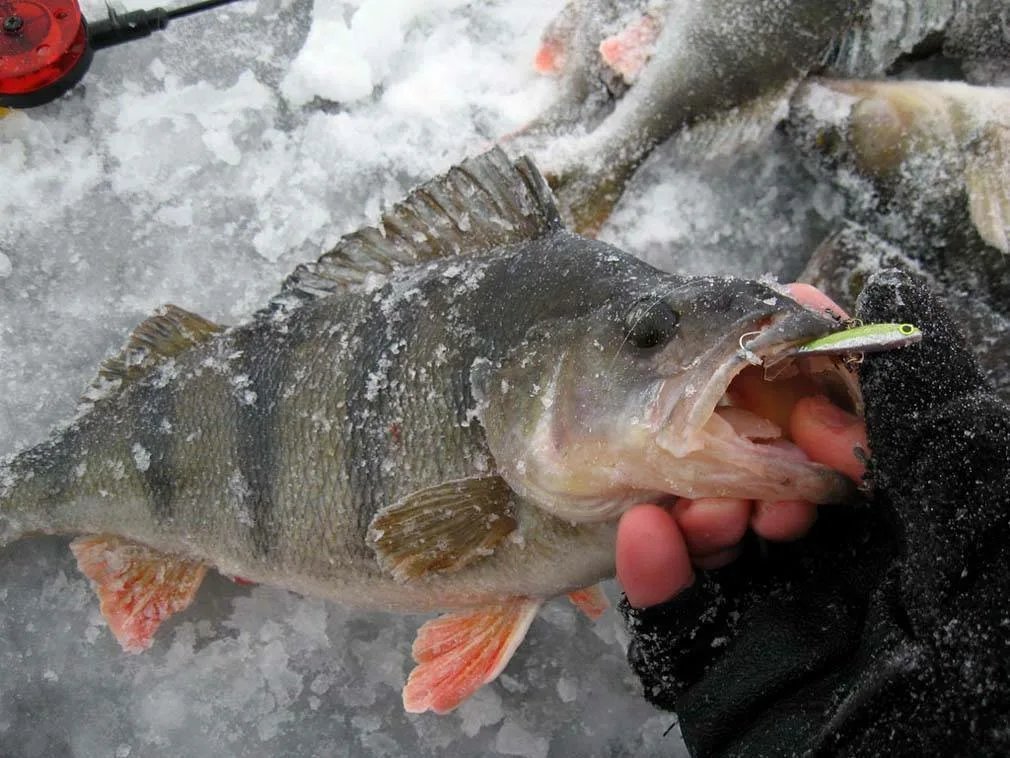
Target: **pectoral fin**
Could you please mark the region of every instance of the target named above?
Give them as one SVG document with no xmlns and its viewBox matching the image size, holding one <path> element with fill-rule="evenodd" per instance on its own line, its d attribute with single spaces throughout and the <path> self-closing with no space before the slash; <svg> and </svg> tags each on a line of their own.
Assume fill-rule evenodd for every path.
<svg viewBox="0 0 1010 758">
<path fill-rule="evenodd" d="M 446 614 L 424 624 L 419 630 L 412 649 L 414 659 L 418 664 L 411 673 L 403 690 L 404 709 L 412 714 L 429 710 L 441 715 L 450 712 L 482 686 L 496 678 L 500 674 L 523 639 L 542 602 L 531 598 L 512 598 L 501 603 L 464 611 Z"/>
<path fill-rule="evenodd" d="M 150 647 L 154 634 L 162 622 L 173 614 L 186 608 L 191 602 L 206 572 L 205 564 L 181 559 L 111 535 L 100 535 L 75 539 L 69 547 L 77 559 L 79 568 L 94 584 L 100 603 L 100 609 L 116 639 L 126 652 L 139 652 Z"/>
<path fill-rule="evenodd" d="M 609 609 L 610 605 L 609 601 L 602 589 L 601 585 L 598 584 L 570 592 L 567 595 L 571 602 L 584 614 L 591 620 L 596 621 Z"/>
<path fill-rule="evenodd" d="M 966 158 L 965 179 L 969 205 L 970 217 L 983 241 L 1004 253 L 1010 253 L 1010 128 L 993 124 L 986 128 Z"/>
<path fill-rule="evenodd" d="M 497 543 L 516 528 L 516 522 L 510 513 L 512 492 L 501 477 L 489 476 L 448 482 L 415 492 L 398 502 L 378 511 L 368 528 L 368 543 L 374 550 L 382 566 L 399 581 L 406 581 L 439 571 L 453 571 L 490 554 Z"/>
</svg>

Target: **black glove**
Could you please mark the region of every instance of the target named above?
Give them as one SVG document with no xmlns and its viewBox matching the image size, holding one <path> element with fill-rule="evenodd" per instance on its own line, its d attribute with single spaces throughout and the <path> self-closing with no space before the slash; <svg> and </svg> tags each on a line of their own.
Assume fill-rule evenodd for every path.
<svg viewBox="0 0 1010 758">
<path fill-rule="evenodd" d="M 740 559 L 725 569 L 700 575 L 695 585 L 667 604 L 642 611 L 621 605 L 633 636 L 628 657 L 653 704 L 678 713 L 682 734 L 693 755 L 1010 755 L 1010 411 L 986 386 L 953 321 L 926 289 L 903 274 L 886 272 L 873 278 L 860 298 L 857 315 L 867 322 L 912 322 L 926 335 L 918 347 L 866 357 L 862 370 L 874 494 L 868 505 L 823 507 L 809 536 L 793 544 L 769 544 L 752 538 Z"/>
</svg>

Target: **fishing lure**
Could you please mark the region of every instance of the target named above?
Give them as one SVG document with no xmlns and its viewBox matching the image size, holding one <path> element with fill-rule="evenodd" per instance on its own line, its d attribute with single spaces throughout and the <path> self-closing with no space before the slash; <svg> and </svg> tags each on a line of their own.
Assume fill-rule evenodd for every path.
<svg viewBox="0 0 1010 758">
<path fill-rule="evenodd" d="M 828 355 L 877 352 L 901 347 L 920 342 L 923 332 L 910 323 L 878 323 L 858 326 L 815 339 L 796 348 L 793 355 L 802 356 Z"/>
</svg>

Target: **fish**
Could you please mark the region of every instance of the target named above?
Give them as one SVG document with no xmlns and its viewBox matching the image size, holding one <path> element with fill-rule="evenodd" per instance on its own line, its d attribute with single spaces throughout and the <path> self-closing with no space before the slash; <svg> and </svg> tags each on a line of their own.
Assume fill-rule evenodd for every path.
<svg viewBox="0 0 1010 758">
<path fill-rule="evenodd" d="M 993 85 L 1010 74 L 1010 27 L 1005 0 L 873 0 L 862 15 L 860 22 L 854 25 L 832 46 L 819 73 L 830 78 L 878 78 L 888 74 L 905 76 L 905 72 L 924 62 L 940 67 L 973 84 Z"/>
<path fill-rule="evenodd" d="M 950 237 L 950 224 L 966 219 L 981 241 L 1005 254 L 1010 252 L 1010 88 L 980 87 L 957 82 L 828 80 L 812 79 L 798 88 L 791 107 L 790 128 L 799 147 L 835 170 L 842 168 L 867 179 L 891 206 L 900 208 L 912 226 Z"/>
<path fill-rule="evenodd" d="M 569 222 L 581 233 L 594 235 L 605 222 L 633 174 L 657 145 L 675 139 L 677 163 L 691 163 L 738 153 L 743 148 L 763 145 L 789 112 L 788 103 L 796 88 L 810 75 L 836 79 L 881 77 L 931 59 L 980 85 L 1010 81 L 1010 29 L 1003 0 L 980 0 L 968 3 L 951 0 L 791 0 L 787 2 L 689 2 L 682 0 L 624 3 L 607 0 L 571 0 L 545 32 L 534 63 L 536 70 L 559 78 L 557 100 L 525 128 L 508 136 L 509 146 L 532 153 L 543 168 Z"/>
<path fill-rule="evenodd" d="M 992 327 L 1010 316 L 1010 88 L 982 87 L 957 82 L 905 81 L 811 80 L 800 86 L 793 99 L 787 131 L 813 171 L 828 175 L 843 192 L 847 200 L 846 216 L 899 249 L 947 290 L 967 293 L 979 303 L 955 311 L 980 329 L 970 335 L 979 345 L 992 340 Z M 1002 358 L 983 357 L 985 365 Z"/>
<path fill-rule="evenodd" d="M 657 270 L 617 248 L 569 233 L 544 178 L 528 158 L 511 159 L 497 147 L 418 187 L 373 225 L 346 236 L 317 260 L 297 267 L 276 295 L 246 322 L 229 328 L 173 305 L 163 306 L 134 330 L 121 351 L 103 362 L 77 413 L 45 440 L 0 464 L 0 546 L 37 533 L 66 534 L 81 572 L 91 580 L 110 630 L 127 652 L 147 649 L 162 622 L 189 606 L 208 570 L 364 609 L 442 614 L 421 625 L 412 650 L 416 664 L 402 691 L 406 711 L 447 713 L 503 670 L 545 599 L 568 593 L 588 615 L 598 615 L 606 601 L 595 583 L 613 575 L 616 519 L 635 503 L 708 496 L 841 502 L 853 496 L 853 486 L 835 470 L 782 452 L 788 433 L 768 419 L 733 403 L 733 384 L 750 366 L 737 354 L 740 335 L 755 333 L 747 348 L 766 360 L 842 328 L 835 319 L 800 306 L 772 283 L 713 277 L 680 277 Z M 855 410 L 860 400 L 848 372 L 825 357 L 796 358 L 792 374 Z"/>
<path fill-rule="evenodd" d="M 538 68 L 552 70 L 552 61 L 561 59 L 558 102 L 518 134 L 510 136 L 510 146 L 532 153 L 545 172 L 576 232 L 592 233 L 600 228 L 619 198 L 624 185 L 654 147 L 687 128 L 716 118 L 712 134 L 695 132 L 690 150 L 702 152 L 727 139 L 720 132 L 768 134 L 785 113 L 780 106 L 801 78 L 820 64 L 831 44 L 857 21 L 870 0 L 795 0 L 791 2 L 728 2 L 698 3 L 679 0 L 648 4 L 629 4 L 576 1 L 567 5 L 559 20 L 547 32 L 537 60 Z"/>
</svg>

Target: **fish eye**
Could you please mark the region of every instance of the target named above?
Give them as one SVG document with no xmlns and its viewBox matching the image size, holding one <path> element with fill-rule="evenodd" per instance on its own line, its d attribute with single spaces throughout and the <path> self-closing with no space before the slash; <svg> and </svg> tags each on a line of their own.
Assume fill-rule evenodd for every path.
<svg viewBox="0 0 1010 758">
<path fill-rule="evenodd" d="M 680 315 L 665 300 L 644 300 L 635 304 L 626 314 L 624 322 L 628 341 L 637 348 L 644 350 L 650 350 L 665 345 L 675 336 L 679 323 Z"/>
</svg>

